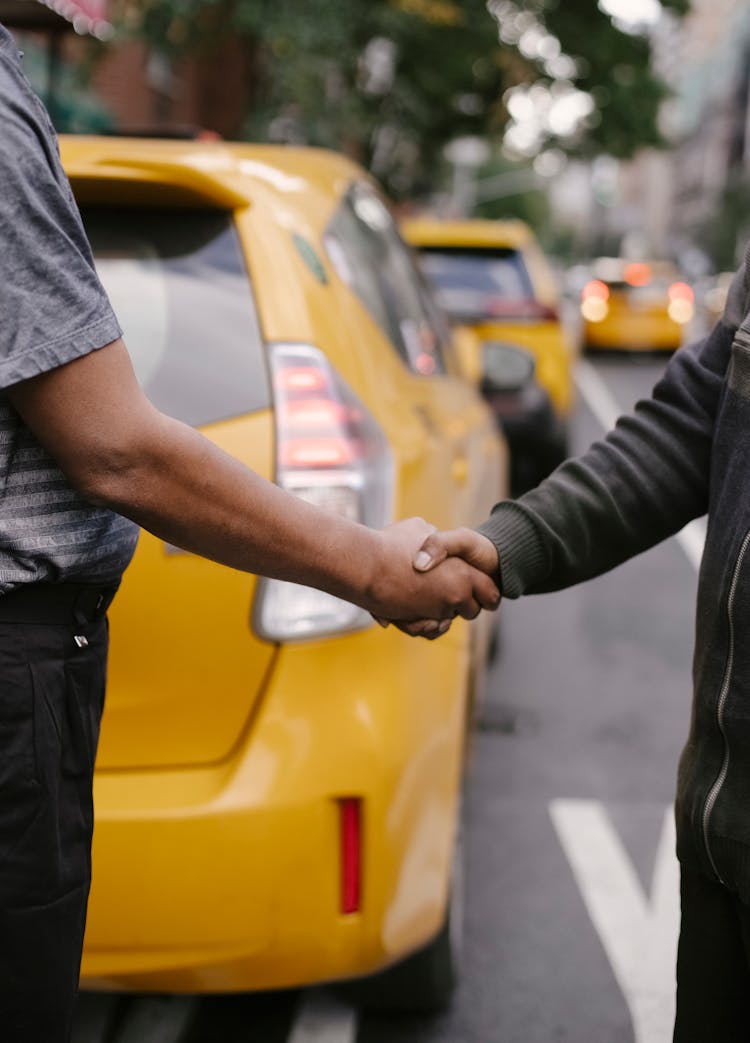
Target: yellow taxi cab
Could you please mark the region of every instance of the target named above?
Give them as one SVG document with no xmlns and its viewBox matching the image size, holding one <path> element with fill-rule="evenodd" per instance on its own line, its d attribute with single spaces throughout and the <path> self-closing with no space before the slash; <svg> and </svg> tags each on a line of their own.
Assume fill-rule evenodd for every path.
<svg viewBox="0 0 750 1043">
<path fill-rule="evenodd" d="M 484 390 L 510 445 L 513 492 L 519 493 L 537 483 L 566 457 L 568 450 L 568 423 L 574 396 L 572 373 L 574 347 L 560 320 L 558 287 L 551 269 L 530 227 L 519 220 L 448 220 L 415 218 L 401 221 L 402 235 L 418 250 L 423 270 L 437 291 L 439 301 L 454 324 L 470 327 L 476 335 L 475 361 L 470 368 L 480 385 L 486 373 L 486 349 L 493 344 L 521 350 L 532 356 L 535 379 L 526 382 L 521 390 L 505 393 L 494 388 Z M 516 358 L 509 352 L 504 353 L 510 367 L 518 366 Z"/>
<path fill-rule="evenodd" d="M 203 992 L 266 989 L 374 975 L 384 1001 L 431 1008 L 447 1002 L 455 968 L 461 778 L 472 708 L 490 637 L 491 616 L 457 624 L 438 642 L 410 639 L 394 628 L 381 629 L 361 610 L 317 591 L 234 572 L 144 534 L 111 611 L 111 659 L 95 786 L 94 870 L 82 970 L 83 988 Z M 360 168 L 337 154 L 314 150 L 191 142 L 63 137 L 62 155 L 105 283 L 119 317 L 140 379 L 156 406 L 188 423 L 261 474 L 316 504 L 378 528 L 403 516 L 422 515 L 440 527 L 478 523 L 506 488 L 506 451 L 485 402 L 460 371 L 448 331 L 377 189 Z"/>
<path fill-rule="evenodd" d="M 694 291 L 669 261 L 630 261 L 619 258 L 601 257 L 591 265 L 590 278 L 581 291 L 580 311 L 582 318 L 582 350 L 612 349 L 633 352 L 650 351 L 674 351 L 681 345 L 695 314 Z"/>
</svg>

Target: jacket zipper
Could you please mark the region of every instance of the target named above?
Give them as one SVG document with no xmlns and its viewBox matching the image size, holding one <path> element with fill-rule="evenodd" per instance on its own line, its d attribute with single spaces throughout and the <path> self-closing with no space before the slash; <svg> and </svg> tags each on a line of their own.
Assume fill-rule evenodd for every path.
<svg viewBox="0 0 750 1043">
<path fill-rule="evenodd" d="M 717 724 L 724 742 L 725 753 L 721 769 L 706 799 L 702 820 L 703 840 L 708 859 L 718 880 L 723 883 L 710 849 L 708 832 L 709 820 L 728 773 L 730 753 L 723 718 L 730 687 L 733 668 L 735 645 L 735 636 L 733 611 L 736 592 L 740 573 L 750 540 L 750 530 L 745 536 L 735 563 L 727 600 L 727 612 L 729 637 L 727 661 L 717 704 L 716 715 Z"/>
</svg>

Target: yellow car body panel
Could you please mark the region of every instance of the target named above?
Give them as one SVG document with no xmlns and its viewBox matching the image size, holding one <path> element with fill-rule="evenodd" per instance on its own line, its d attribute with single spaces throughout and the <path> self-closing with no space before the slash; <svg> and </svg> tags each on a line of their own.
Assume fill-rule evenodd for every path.
<svg viewBox="0 0 750 1043">
<path fill-rule="evenodd" d="M 598 322 L 583 321 L 583 342 L 586 347 L 599 349 L 614 348 L 619 350 L 636 352 L 660 350 L 676 350 L 681 345 L 685 328 L 669 317 L 666 300 L 635 307 L 624 295 L 612 290 L 608 303 L 609 307 L 607 317 Z"/>
<path fill-rule="evenodd" d="M 134 561 L 108 614 L 113 634 L 109 663 L 109 690 L 97 761 L 99 768 L 215 762 L 227 756 L 247 722 L 274 655 L 273 646 L 254 637 L 250 625 L 255 578 L 170 547 L 147 532 L 142 532 Z M 249 464 L 248 446 L 255 447 L 254 463 L 265 460 L 268 475 L 272 453 L 270 421 L 265 413 L 217 424 L 203 431 L 219 446 Z"/>
<path fill-rule="evenodd" d="M 521 255 L 532 284 L 535 299 L 543 308 L 555 313 L 559 305 L 559 295 L 552 272 L 531 230 L 524 222 L 512 220 L 502 221 L 470 219 L 466 220 L 446 220 L 415 218 L 402 221 L 401 230 L 406 240 L 417 249 L 438 248 L 459 249 L 463 252 L 497 249 L 517 251 Z M 546 389 L 560 418 L 565 418 L 569 415 L 574 399 L 572 372 L 574 346 L 558 319 L 541 317 L 530 320 L 517 321 L 511 317 L 494 320 L 486 318 L 476 318 L 470 325 L 478 337 L 477 350 L 481 351 L 482 341 L 501 341 L 522 346 L 534 356 L 539 383 Z"/>
<path fill-rule="evenodd" d="M 468 626 L 461 622 L 421 660 L 412 653 L 410 640 L 395 630 L 366 632 L 336 642 L 284 648 L 256 720 L 231 759 L 212 768 L 123 774 L 102 772 L 97 776 L 94 875 L 82 975 L 88 986 L 197 991 L 278 987 L 373 972 L 428 940 L 438 929 L 444 908 L 460 780 L 465 704 L 456 694 L 464 685 L 469 651 Z M 339 911 L 338 799 L 353 796 L 363 799 L 363 897 L 361 913 L 344 917 Z M 325 694 L 314 690 L 310 677 L 325 678 Z"/>
<path fill-rule="evenodd" d="M 456 624 L 440 642 L 417 641 L 373 625 L 354 633 L 287 644 L 265 641 L 252 628 L 255 579 L 171 548 L 144 532 L 112 609 L 109 682 L 95 784 L 94 872 L 82 968 L 83 987 L 199 991 L 266 989 L 369 974 L 418 949 L 435 934 L 444 918 L 467 726 L 489 636 L 491 617 Z M 340 156 L 312 150 L 112 139 L 62 138 L 63 161 L 82 209 L 114 206 L 226 211 L 240 238 L 264 343 L 310 344 L 320 348 L 387 435 L 395 464 L 394 517 L 422 514 L 441 527 L 478 523 L 507 489 L 507 455 L 490 411 L 457 369 L 435 379 L 410 372 L 361 301 L 330 264 L 323 239 L 332 217 L 352 183 L 368 183 L 363 171 Z M 204 426 L 203 433 L 260 473 L 273 480 L 275 432 L 271 407 Z M 357 913 L 341 913 L 340 799 L 362 800 L 362 901 Z"/>
<path fill-rule="evenodd" d="M 567 338 L 558 322 L 552 321 L 536 322 L 532 325 L 509 322 L 482 322 L 473 327 L 480 341 L 501 341 L 522 347 L 534 356 L 535 362 L 535 373 L 539 382 L 547 391 L 558 415 L 562 418 L 569 417 L 574 401 L 574 387 L 572 377 L 572 353 Z"/>
</svg>

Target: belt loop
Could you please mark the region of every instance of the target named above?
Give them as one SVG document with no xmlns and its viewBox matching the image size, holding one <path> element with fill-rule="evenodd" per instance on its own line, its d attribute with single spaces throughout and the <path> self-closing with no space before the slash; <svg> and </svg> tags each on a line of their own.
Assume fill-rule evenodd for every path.
<svg viewBox="0 0 750 1043">
<path fill-rule="evenodd" d="M 89 623 L 104 615 L 114 595 L 116 588 L 107 589 L 97 586 L 90 587 L 82 586 L 74 605 L 74 618 L 77 624 Z"/>
</svg>

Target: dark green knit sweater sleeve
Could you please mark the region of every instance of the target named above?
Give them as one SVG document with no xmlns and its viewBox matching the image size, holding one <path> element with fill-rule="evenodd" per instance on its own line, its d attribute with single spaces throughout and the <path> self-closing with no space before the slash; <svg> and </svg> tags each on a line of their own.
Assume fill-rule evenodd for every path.
<svg viewBox="0 0 750 1043">
<path fill-rule="evenodd" d="M 623 417 L 605 438 L 595 443 L 584 455 L 567 461 L 535 489 L 514 501 L 502 501 L 478 530 L 490 538 L 499 552 L 501 589 L 505 598 L 557 590 L 599 575 L 670 536 L 707 511 L 712 438 L 734 334 L 744 317 L 747 289 L 743 269 L 735 277 L 723 318 L 706 339 L 676 351 L 650 397 L 638 403 L 632 414 Z"/>
</svg>

